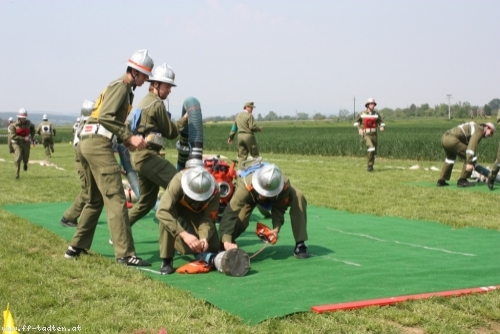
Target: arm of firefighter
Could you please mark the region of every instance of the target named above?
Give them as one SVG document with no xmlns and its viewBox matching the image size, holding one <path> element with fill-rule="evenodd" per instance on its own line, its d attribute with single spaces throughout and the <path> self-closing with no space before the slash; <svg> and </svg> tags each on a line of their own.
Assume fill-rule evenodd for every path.
<svg viewBox="0 0 500 334">
<path fill-rule="evenodd" d="M 217 233 L 216 229 L 215 224 L 218 218 L 218 211 L 220 199 L 220 194 L 218 193 L 214 196 L 213 196 L 207 206 L 202 213 L 202 217 L 200 221 L 200 225 L 198 229 L 199 238 L 200 240 L 204 239 L 208 240 L 216 233 Z"/>
<path fill-rule="evenodd" d="M 281 227 L 284 223 L 284 216 L 289 205 L 290 191 L 290 183 L 288 179 L 285 179 L 285 183 L 284 187 L 282 191 L 278 196 L 271 210 L 271 215 L 273 228 L 279 232 Z"/>
<path fill-rule="evenodd" d="M 385 130 L 385 124 L 382 119 L 379 113 L 377 112 L 378 117 L 377 119 L 377 123 L 379 127 L 380 130 L 383 131 Z"/>
<path fill-rule="evenodd" d="M 153 110 L 150 111 L 152 119 L 157 120 L 152 122 L 158 125 L 158 129 L 164 138 L 170 139 L 174 139 L 178 137 L 180 132 L 187 124 L 187 118 L 182 117 L 175 123 L 171 120 L 166 111 L 164 103 L 159 101 L 152 106 Z"/>
<path fill-rule="evenodd" d="M 116 112 L 122 108 L 124 104 L 128 104 L 129 89 L 127 84 L 121 82 L 114 84 L 107 87 L 106 91 L 106 95 L 103 101 L 100 113 L 97 121 L 109 131 L 116 135 L 120 140 L 120 142 L 125 142 L 132 134 L 130 127 L 125 125 L 125 119 L 123 120 L 117 119 Z"/>
<path fill-rule="evenodd" d="M 42 126 L 41 123 L 38 127 L 37 131 L 35 132 L 39 135 L 41 135 L 41 130 Z"/>
<path fill-rule="evenodd" d="M 179 216 L 176 207 L 176 205 L 182 196 L 183 193 L 180 181 L 181 174 L 179 172 L 170 182 L 161 199 L 157 211 L 156 216 L 163 225 L 172 235 L 177 236 L 181 233 L 185 231 L 181 224 L 179 223 L 178 218 Z"/>
<path fill-rule="evenodd" d="M 223 213 L 221 221 L 219 225 L 219 232 L 221 239 L 222 243 L 227 242 L 233 242 L 232 237 L 235 227 L 239 220 L 246 218 L 244 217 L 239 217 L 241 211 L 244 207 L 250 203 L 253 203 L 250 193 L 246 188 L 244 183 L 239 179 L 236 189 L 229 203 L 225 209 Z M 248 215 L 250 214 L 251 210 L 248 210 Z"/>
<path fill-rule="evenodd" d="M 481 140 L 483 136 L 482 130 L 480 126 L 476 126 L 474 124 L 475 128 L 474 134 L 470 137 L 466 150 L 466 163 L 470 165 L 476 164 L 477 160 L 476 153 L 477 146 Z M 472 133 L 472 128 L 471 131 Z"/>
<path fill-rule="evenodd" d="M 253 132 L 258 132 L 262 130 L 262 129 L 255 124 L 255 120 L 253 116 L 254 115 L 248 115 L 250 116 L 248 120 L 248 126 L 251 130 Z"/>
<path fill-rule="evenodd" d="M 233 140 L 236 133 L 237 133 L 238 129 L 236 122 L 237 121 L 235 121 L 232 126 L 230 131 L 229 138 L 231 140 Z"/>
</svg>

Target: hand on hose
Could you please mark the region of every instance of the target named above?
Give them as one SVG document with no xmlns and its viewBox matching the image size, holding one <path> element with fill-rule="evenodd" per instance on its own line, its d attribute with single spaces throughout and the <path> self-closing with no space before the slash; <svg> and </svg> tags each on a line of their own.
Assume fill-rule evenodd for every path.
<svg viewBox="0 0 500 334">
<path fill-rule="evenodd" d="M 179 234 L 179 235 L 189 248 L 193 251 L 197 253 L 201 253 L 203 252 L 201 243 L 199 239 L 195 236 L 187 232 L 183 232 Z"/>
<path fill-rule="evenodd" d="M 143 137 L 141 136 L 135 135 L 128 137 L 124 144 L 127 148 L 128 150 L 133 151 L 137 149 L 140 150 L 145 148 L 146 147 L 146 143 Z"/>
<path fill-rule="evenodd" d="M 278 228 L 271 230 L 264 224 L 258 222 L 256 228 L 256 233 L 259 238 L 264 242 L 271 243 L 269 244 L 273 245 L 277 242 L 278 236 Z"/>
<path fill-rule="evenodd" d="M 229 242 L 224 242 L 224 250 L 226 250 L 226 251 L 231 249 L 235 249 L 238 248 L 237 244 Z"/>
</svg>

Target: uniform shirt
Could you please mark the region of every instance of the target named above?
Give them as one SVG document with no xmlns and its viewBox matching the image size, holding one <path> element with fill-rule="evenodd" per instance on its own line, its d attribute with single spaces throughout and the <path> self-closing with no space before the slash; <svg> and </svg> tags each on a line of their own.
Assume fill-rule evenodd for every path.
<svg viewBox="0 0 500 334">
<path fill-rule="evenodd" d="M 472 164 L 476 160 L 476 156 L 475 151 L 477 146 L 483 138 L 483 127 L 473 122 L 469 122 L 460 125 L 449 130 L 444 135 L 454 136 L 461 142 L 467 145 L 466 154 L 466 164 Z"/>
<path fill-rule="evenodd" d="M 178 219 L 182 216 L 182 213 L 188 211 L 188 213 L 195 212 L 182 205 L 181 201 L 186 198 L 181 184 L 182 172 L 178 172 L 169 184 L 162 197 L 156 216 L 172 235 L 176 236 L 185 231 Z M 219 195 L 217 186 L 213 196 L 206 201 L 200 203 L 200 208 L 206 205 L 206 207 L 199 212 L 200 217 L 199 221 L 193 223 L 197 224 L 199 239 L 210 239 L 214 233 L 217 233 L 214 222 L 217 221 L 220 195 Z"/>
<path fill-rule="evenodd" d="M 360 113 L 356 119 L 354 125 L 356 127 L 363 130 L 370 129 L 376 129 L 378 125 L 380 127 L 385 127 L 385 125 L 380 115 L 377 111 L 370 112 L 370 111 L 371 110 L 367 109 L 366 110 Z"/>
<path fill-rule="evenodd" d="M 31 139 L 33 139 L 35 135 L 35 127 L 31 122 L 30 120 L 26 119 L 25 123 L 23 125 L 19 120 L 13 123 L 9 126 L 9 130 L 11 135 L 11 140 L 12 140 L 16 141 L 19 145 L 19 143 L 29 143 L 24 138 L 29 135 L 31 136 Z"/>
<path fill-rule="evenodd" d="M 254 118 L 252 114 L 244 110 L 237 115 L 231 131 L 229 135 L 230 139 L 233 139 L 236 133 L 243 133 L 252 134 L 253 132 L 257 132 L 261 131 L 259 127 L 255 124 Z"/>
<path fill-rule="evenodd" d="M 267 200 L 267 202 L 262 203 L 257 201 L 258 197 L 258 193 L 252 188 L 251 183 L 253 173 L 245 177 L 238 177 L 236 189 L 230 201 L 223 214 L 222 219 L 219 225 L 219 230 L 222 242 L 233 242 L 232 237 L 233 231 L 238 219 L 239 212 L 246 206 L 250 212 L 259 204 L 269 209 L 269 208 L 265 206 L 271 205 L 270 211 L 271 211 L 272 224 L 273 228 L 278 228 L 278 231 L 284 223 L 284 216 L 289 205 L 290 189 L 290 183 L 288 178 L 284 176 L 284 186 L 282 191 L 276 196 Z"/>
<path fill-rule="evenodd" d="M 38 135 L 40 135 L 43 137 L 51 137 L 56 135 L 56 131 L 54 127 L 51 122 L 47 121 L 41 121 L 43 122 L 39 124 L 37 131 Z"/>
<path fill-rule="evenodd" d="M 139 131 L 140 134 L 145 135 L 152 132 L 161 133 L 162 137 L 169 139 L 175 139 L 187 124 L 187 119 L 183 117 L 175 123 L 173 123 L 168 115 L 163 101 L 156 95 L 150 92 L 142 100 L 137 107 L 142 110 L 140 125 L 144 125 L 146 128 Z M 149 156 L 157 154 L 155 150 L 150 150 L 137 150 L 131 153 L 135 162 L 138 163 L 144 160 Z"/>
<path fill-rule="evenodd" d="M 86 124 L 94 124 L 98 123 L 117 136 L 121 142 L 123 142 L 132 135 L 130 128 L 125 125 L 125 122 L 132 105 L 134 96 L 132 89 L 132 84 L 127 75 L 126 74 L 117 80 L 110 83 L 107 88 L 102 102 L 102 106 L 99 114 L 96 118 L 92 116 L 87 120 Z"/>
</svg>

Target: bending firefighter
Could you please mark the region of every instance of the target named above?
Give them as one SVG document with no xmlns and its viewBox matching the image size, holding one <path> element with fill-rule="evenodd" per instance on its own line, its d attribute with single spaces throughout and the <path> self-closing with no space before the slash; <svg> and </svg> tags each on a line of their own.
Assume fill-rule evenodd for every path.
<svg viewBox="0 0 500 334">
<path fill-rule="evenodd" d="M 17 122 L 13 123 L 9 126 L 10 137 L 10 141 L 14 150 L 14 159 L 16 171 L 15 179 L 19 179 L 19 175 L 20 171 L 21 161 L 23 162 L 23 170 L 27 172 L 30 153 L 31 144 L 34 139 L 35 133 L 35 126 L 27 119 L 28 113 L 24 108 L 20 108 L 18 112 L 17 117 Z"/>
<path fill-rule="evenodd" d="M 165 189 L 178 171 L 174 165 L 159 154 L 164 145 L 164 139 L 175 139 L 187 124 L 188 112 L 176 123 L 172 122 L 163 102 L 169 95 L 172 87 L 176 87 L 174 83 L 175 75 L 173 71 L 166 63 L 154 69 L 150 82 L 149 93 L 142 99 L 134 116 L 133 128 L 135 133 L 145 138 L 146 146 L 144 150 L 131 152 L 131 165 L 138 175 L 140 197 L 128 214 L 129 221 L 131 226 L 151 211 L 157 203 L 160 186 Z"/>
<path fill-rule="evenodd" d="M 68 227 L 77 227 L 77 219 L 79 218 L 88 199 L 88 185 L 85 178 L 85 172 L 82 166 L 78 153 L 79 133 L 85 122 L 89 117 L 94 107 L 94 101 L 84 100 L 81 109 L 81 123 L 75 132 L 74 141 L 73 140 L 75 151 L 75 167 L 79 177 L 81 189 L 80 193 L 78 194 L 73 203 L 64 213 L 61 219 L 61 225 Z"/>
<path fill-rule="evenodd" d="M 218 187 L 212 175 L 206 169 L 197 166 L 178 172 L 169 184 L 161 199 L 156 215 L 160 223 L 160 255 L 163 260 L 160 271 L 163 275 L 174 273 L 173 260 L 175 249 L 182 255 L 189 254 L 195 254 L 197 259 L 204 260 L 188 265 L 193 270 L 189 273 L 209 271 L 213 265 L 213 260 L 219 248 L 219 239 L 215 225 L 218 217 L 218 209 L 220 197 Z"/>
<path fill-rule="evenodd" d="M 484 123 L 479 125 L 473 122 L 469 122 L 457 126 L 449 130 L 442 136 L 441 141 L 446 157 L 441 170 L 441 174 L 437 182 L 437 186 L 440 187 L 449 185 L 446 181 L 450 180 L 451 175 L 457 156 L 465 160 L 462 169 L 460 176 L 457 182 L 457 187 L 466 187 L 475 186 L 475 184 L 467 180 L 471 175 L 477 162 L 476 148 L 482 139 L 490 137 L 494 134 L 495 126 L 491 123 Z"/>
<path fill-rule="evenodd" d="M 56 136 L 56 131 L 52 123 L 48 121 L 48 117 L 47 114 L 43 114 L 42 121 L 39 125 L 37 131 L 38 135 L 40 135 L 42 139 L 42 143 L 45 150 L 46 158 L 49 159 L 51 158 L 51 153 L 54 153 L 54 149 L 53 136 Z"/>
<path fill-rule="evenodd" d="M 219 228 L 223 250 L 237 248 L 236 239 L 248 228 L 251 212 L 258 205 L 271 212 L 273 230 L 271 231 L 276 238 L 284 222 L 285 211 L 290 207 L 290 217 L 292 229 L 296 244 L 294 250 L 294 257 L 301 259 L 307 258 L 308 254 L 305 242 L 308 238 L 306 227 L 307 223 L 307 201 L 300 190 L 292 186 L 287 177 L 283 176 L 281 171 L 275 164 L 257 164 L 242 172 L 238 178 L 235 192 L 229 204 L 224 210 Z"/>
<path fill-rule="evenodd" d="M 80 133 L 80 141 L 78 145 L 78 152 L 88 185 L 88 192 L 89 198 L 82 212 L 71 243 L 65 254 L 65 258 L 75 258 L 90 248 L 102 209 L 106 205 L 107 220 L 114 248 L 115 256 L 118 263 L 130 266 L 148 266 L 152 264 L 136 256 L 135 248 L 126 206 L 126 199 L 122 182 L 121 170 L 115 157 L 113 147 L 113 141 L 117 140 L 122 143 L 130 150 L 141 150 L 147 146 L 143 136 L 133 135 L 130 129 L 125 123 L 132 106 L 135 87 L 142 86 L 149 76 L 154 65 L 153 60 L 147 50 L 140 50 L 135 52 L 127 62 L 126 73 L 116 80 L 112 81 L 102 93 L 96 103 L 92 113 L 85 123 Z"/>
<path fill-rule="evenodd" d="M 357 127 L 359 135 L 363 137 L 368 152 L 367 165 L 367 171 L 370 172 L 374 170 L 373 165 L 374 167 L 375 160 L 377 153 L 377 145 L 378 141 L 377 130 L 377 125 L 381 131 L 385 131 L 385 126 L 379 113 L 376 111 L 374 109 L 377 104 L 373 98 L 369 98 L 366 103 L 365 106 L 367 109 L 359 114 L 355 121 L 354 126 Z"/>
</svg>

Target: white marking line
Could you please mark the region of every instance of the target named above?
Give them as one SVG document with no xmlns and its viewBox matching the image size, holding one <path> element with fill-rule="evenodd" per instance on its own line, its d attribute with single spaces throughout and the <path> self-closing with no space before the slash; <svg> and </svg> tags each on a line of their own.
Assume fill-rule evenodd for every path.
<svg viewBox="0 0 500 334">
<path fill-rule="evenodd" d="M 359 267 L 361 266 L 361 264 L 355 263 L 353 262 L 340 260 L 332 257 L 326 256 L 321 256 L 327 259 L 333 260 L 334 261 L 343 263 L 349 265 L 351 265 Z"/>
<path fill-rule="evenodd" d="M 367 235 L 347 232 L 341 230 L 329 228 L 326 229 L 330 230 L 345 234 L 358 236 L 363 237 L 382 242 L 392 242 L 397 244 L 406 245 L 412 247 L 421 248 L 429 250 L 439 251 L 451 254 L 454 254 L 466 256 L 476 256 L 475 254 L 467 253 L 455 252 L 444 249 L 418 245 L 407 243 L 401 242 L 396 240 L 394 241 L 381 239 Z"/>
</svg>

